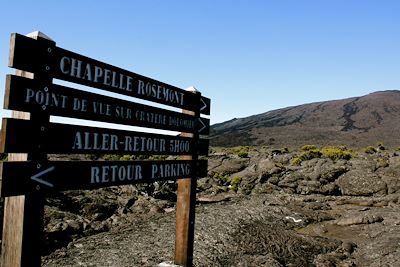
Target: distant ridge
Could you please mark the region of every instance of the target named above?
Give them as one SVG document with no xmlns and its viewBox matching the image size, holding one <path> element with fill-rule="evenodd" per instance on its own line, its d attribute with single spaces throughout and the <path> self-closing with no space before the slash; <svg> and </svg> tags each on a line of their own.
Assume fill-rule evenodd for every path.
<svg viewBox="0 0 400 267">
<path fill-rule="evenodd" d="M 238 119 L 234 119 L 211 126 L 210 139 L 213 146 L 263 145 L 268 145 L 274 147 L 282 147 L 297 148 L 305 144 L 326 145 L 346 145 L 353 148 L 375 145 L 379 142 L 383 142 L 385 146 L 395 147 L 400 146 L 400 90 L 388 90 L 375 92 L 364 96 L 337 100 L 313 103 L 279 109 L 260 114 Z"/>
</svg>

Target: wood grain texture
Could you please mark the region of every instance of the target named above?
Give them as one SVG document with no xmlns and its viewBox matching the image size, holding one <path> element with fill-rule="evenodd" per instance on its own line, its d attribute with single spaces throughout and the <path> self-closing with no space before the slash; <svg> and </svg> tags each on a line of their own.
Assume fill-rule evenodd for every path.
<svg viewBox="0 0 400 267">
<path fill-rule="evenodd" d="M 1 266 L 21 266 L 22 243 L 23 231 L 24 212 L 25 196 L 14 196 L 12 197 L 6 197 L 4 201 L 3 235 L 1 257 Z M 8 161 L 26 161 L 28 157 L 28 154 L 16 153 L 10 153 L 8 156 Z M 12 111 L 12 117 L 15 118 L 29 120 L 31 114 L 24 112 Z"/>
<path fill-rule="evenodd" d="M 191 267 L 193 263 L 194 222 L 197 177 L 190 179 L 182 179 L 178 181 L 176 213 L 176 226 L 175 249 L 175 264 Z M 183 160 L 197 160 L 198 156 L 194 154 L 192 155 L 184 155 L 179 158 Z M 181 133 L 181 136 L 192 138 L 196 141 L 198 138 L 198 134 L 186 133 Z M 187 110 L 183 110 L 183 113 L 196 117 L 200 115 L 198 113 Z"/>
<path fill-rule="evenodd" d="M 32 260 L 28 258 L 23 259 L 23 250 L 29 250 L 29 246 L 32 246 L 31 253 L 37 253 L 38 249 L 37 250 L 38 244 L 33 243 L 26 245 L 23 240 L 27 225 L 36 223 L 31 221 L 27 222 L 30 218 L 26 218 L 25 214 L 28 212 L 37 212 L 28 210 L 36 203 L 31 202 L 27 205 L 26 196 L 14 196 L 12 197 L 6 197 L 4 201 L 3 237 L 2 241 L 1 262 L 1 266 L 5 267 L 34 266 L 40 266 L 40 254 L 36 256 L 36 260 Z M 28 154 L 18 153 L 20 154 L 8 154 L 8 161 L 28 161 Z M 30 113 L 16 111 L 12 111 L 12 118 L 30 120 Z M 10 52 L 9 65 L 13 62 L 15 53 L 13 51 L 15 47 L 14 39 L 12 36 L 10 46 Z M 17 70 L 16 75 L 31 79 L 34 77 L 33 73 Z M 34 39 L 39 38 L 39 34 L 35 36 L 29 36 Z M 28 243 L 32 241 L 28 239 Z"/>
</svg>

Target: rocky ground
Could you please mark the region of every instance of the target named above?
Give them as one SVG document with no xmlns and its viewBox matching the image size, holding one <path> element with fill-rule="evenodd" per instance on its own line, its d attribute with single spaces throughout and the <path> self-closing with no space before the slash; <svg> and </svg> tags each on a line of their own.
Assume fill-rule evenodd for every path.
<svg viewBox="0 0 400 267">
<path fill-rule="evenodd" d="M 351 160 L 333 159 L 322 156 L 293 165 L 293 160 L 301 153 L 265 148 L 213 149 L 209 159 L 209 176 L 198 180 L 194 260 L 195 266 L 316 266 L 320 267 L 341 266 L 400 266 L 400 156 L 396 151 L 380 150 L 372 153 L 353 152 Z M 113 187 L 90 191 L 63 192 L 48 198 L 45 214 L 46 249 L 43 258 L 43 266 L 157 266 L 160 262 L 173 261 L 175 230 L 175 182 L 167 182 L 148 185 Z"/>
</svg>

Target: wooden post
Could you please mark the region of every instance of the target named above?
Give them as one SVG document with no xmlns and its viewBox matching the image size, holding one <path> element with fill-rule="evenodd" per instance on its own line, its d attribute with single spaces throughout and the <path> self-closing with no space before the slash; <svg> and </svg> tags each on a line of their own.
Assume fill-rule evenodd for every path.
<svg viewBox="0 0 400 267">
<path fill-rule="evenodd" d="M 33 266 L 31 267 L 41 266 L 41 255 L 43 244 L 43 226 L 44 196 L 39 192 L 33 192 L 27 195 L 21 196 L 6 197 L 4 201 L 4 211 L 3 230 L 1 260 L 1 266 L 6 267 Z M 40 123 L 48 123 L 50 117 L 45 114 L 30 115 L 30 113 L 13 111 L 11 116 L 14 118 L 29 120 L 34 120 Z M 14 154 L 12 153 L 8 155 L 8 161 L 44 160 L 48 156 L 39 152 L 31 155 L 25 154 Z M 39 31 L 28 34 L 27 36 L 37 40 L 39 38 L 47 39 L 51 45 L 55 44 L 51 39 Z M 34 74 L 22 71 L 16 71 L 16 75 L 22 76 L 28 78 L 34 78 Z M 44 75 L 39 73 L 35 78 L 42 76 L 43 82 L 51 82 L 51 78 L 48 78 Z M 10 44 L 10 50 L 13 48 Z M 10 55 L 14 54 L 10 51 Z"/>
<path fill-rule="evenodd" d="M 175 264 L 191 267 L 193 264 L 193 255 L 195 214 L 197 177 L 182 179 L 178 180 L 177 200 L 176 209 L 176 228 L 175 251 Z M 186 137 L 193 138 L 195 143 L 197 144 L 199 139 L 199 133 L 181 133 L 181 136 Z M 181 156 L 181 159 L 186 160 L 198 160 L 198 154 L 196 148 L 192 155 Z M 194 116 L 197 118 L 200 116 L 199 110 L 195 112 L 187 110 L 183 110 L 183 113 Z M 193 87 L 191 87 L 186 90 L 199 95 L 200 100 L 200 93 Z M 196 107 L 199 107 L 199 103 L 197 103 Z M 196 173 L 195 169 L 194 173 Z"/>
</svg>

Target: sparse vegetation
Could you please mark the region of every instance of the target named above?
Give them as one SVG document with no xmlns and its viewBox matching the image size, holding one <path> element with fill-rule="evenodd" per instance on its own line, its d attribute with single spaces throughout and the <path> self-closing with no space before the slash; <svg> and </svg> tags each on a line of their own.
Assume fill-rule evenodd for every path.
<svg viewBox="0 0 400 267">
<path fill-rule="evenodd" d="M 241 146 L 239 147 L 233 148 L 232 153 L 237 155 L 238 157 L 243 158 L 247 158 L 248 156 L 249 150 L 250 150 L 249 146 Z"/>
<path fill-rule="evenodd" d="M 301 147 L 301 151 L 305 151 L 316 150 L 317 148 L 317 146 L 315 145 L 305 145 Z"/>
<path fill-rule="evenodd" d="M 325 158 L 329 158 L 333 160 L 339 160 L 341 159 L 348 160 L 352 158 L 352 151 L 343 146 L 330 146 L 324 147 L 320 150 L 314 145 L 306 145 L 301 148 L 303 152 L 298 156 L 292 160 L 292 165 L 297 166 L 299 166 L 303 161 L 310 160 L 314 158 L 319 158 L 323 157 Z"/>
<path fill-rule="evenodd" d="M 231 181 L 231 190 L 235 192 L 237 192 L 240 184 L 242 180 L 242 177 L 238 176 L 234 176 Z"/>
<path fill-rule="evenodd" d="M 239 151 L 237 155 L 241 158 L 247 158 L 248 156 L 248 152 L 244 151 L 240 151 L 240 153 Z"/>
<path fill-rule="evenodd" d="M 213 179 L 217 180 L 220 186 L 221 185 L 228 185 L 229 177 L 229 176 L 222 172 L 215 172 L 213 175 Z"/>
<path fill-rule="evenodd" d="M 320 145 L 305 149 L 289 147 L 290 153 L 284 154 L 284 146 L 262 150 L 259 146 L 255 152 L 251 145 L 249 149 L 249 159 L 238 158 L 237 153 L 247 148 L 237 147 L 233 148 L 215 147 L 215 154 L 209 158 L 208 177 L 198 178 L 196 191 L 201 208 L 196 210 L 204 223 L 212 224 L 219 223 L 216 227 L 204 227 L 199 230 L 209 237 L 215 237 L 214 244 L 225 238 L 224 249 L 229 253 L 221 255 L 217 264 L 222 263 L 226 266 L 261 266 L 265 261 L 268 266 L 280 265 L 307 266 L 333 259 L 335 264 L 340 263 L 339 258 L 346 264 L 354 259 L 348 252 L 357 248 L 355 243 L 348 243 L 342 253 L 341 231 L 349 231 L 363 229 L 356 238 L 365 237 L 358 245 L 368 244 L 368 225 L 373 223 L 382 234 L 377 237 L 383 246 L 391 247 L 392 242 L 391 237 L 396 227 L 392 225 L 380 223 L 386 218 L 390 219 L 396 206 L 391 202 L 399 193 L 398 182 L 396 178 L 400 167 L 399 152 L 393 153 L 398 145 L 368 156 L 356 147 L 352 152 L 348 147 Z M 77 226 L 74 231 L 77 242 L 83 243 L 87 241 L 86 237 L 99 232 L 110 232 L 89 239 L 94 240 L 93 247 L 103 243 L 112 235 L 123 239 L 129 232 L 118 233 L 119 229 L 131 229 L 136 238 L 138 228 L 131 228 L 132 221 L 139 222 L 162 218 L 169 219 L 161 225 L 173 230 L 174 223 L 170 218 L 176 204 L 177 193 L 177 184 L 173 181 L 159 181 L 155 183 L 138 184 L 100 189 L 95 191 L 87 190 L 51 195 L 48 201 L 51 209 L 47 208 L 45 234 L 56 233 L 55 240 L 48 249 L 55 252 L 46 257 L 47 261 L 60 259 L 58 251 L 60 239 L 64 251 L 69 251 L 68 245 L 70 232 L 53 226 L 67 222 L 70 228 Z M 150 223 L 152 233 L 159 235 L 162 243 L 170 237 L 167 230 L 159 228 L 160 223 Z M 111 156 L 116 160 L 129 160 L 151 158 L 156 156 L 139 157 L 123 154 Z M 316 236 L 314 230 L 325 228 L 327 220 L 336 221 L 335 225 L 322 235 Z M 215 266 L 215 257 L 206 261 L 198 262 L 200 266 Z M 208 246 L 212 243 L 203 243 L 203 256 L 216 248 Z M 236 228 L 235 233 L 221 234 L 216 231 L 229 229 L 224 227 Z M 374 207 L 362 214 L 354 206 Z M 302 227 L 308 220 L 313 222 L 317 228 Z M 154 237 L 145 234 L 141 238 L 144 243 Z M 294 157 L 297 157 L 299 167 L 290 166 Z M 270 251 L 276 261 L 271 258 L 264 258 L 266 250 Z M 286 243 L 290 243 L 286 252 L 279 248 Z M 65 261 L 63 256 L 59 262 L 58 266 L 65 266 Z M 135 247 L 138 251 L 144 246 L 123 243 Z M 300 255 L 291 255 L 295 248 Z M 268 222 L 260 228 L 260 222 Z M 291 210 L 282 215 L 282 210 Z M 88 222 L 87 229 L 81 226 Z M 394 258 L 388 255 L 390 262 Z M 342 217 L 344 211 L 348 216 Z M 296 232 L 292 229 L 302 228 Z M 327 234 L 333 238 L 326 239 Z M 103 155 L 97 159 L 103 160 Z M 346 161 L 351 157 L 351 163 Z M 376 262 L 381 263 L 380 257 Z M 373 141 L 373 148 L 377 147 Z M 100 224 L 105 226 L 96 228 Z M 309 261 L 304 260 L 307 256 Z"/>
<path fill-rule="evenodd" d="M 320 158 L 322 154 L 318 149 L 309 149 L 311 150 L 304 151 L 298 156 L 292 160 L 292 165 L 297 166 L 299 166 L 303 161 L 310 160 L 314 158 Z"/>
<path fill-rule="evenodd" d="M 345 147 L 328 146 L 321 149 L 321 154 L 322 152 L 323 157 L 329 158 L 333 160 L 339 160 L 341 159 L 348 160 L 352 158 L 352 152 L 351 150 L 347 150 L 347 148 Z"/>
<path fill-rule="evenodd" d="M 365 148 L 364 151 L 365 153 L 369 154 L 373 154 L 377 152 L 378 151 L 374 148 L 376 147 L 370 146 L 369 146 Z"/>
</svg>

